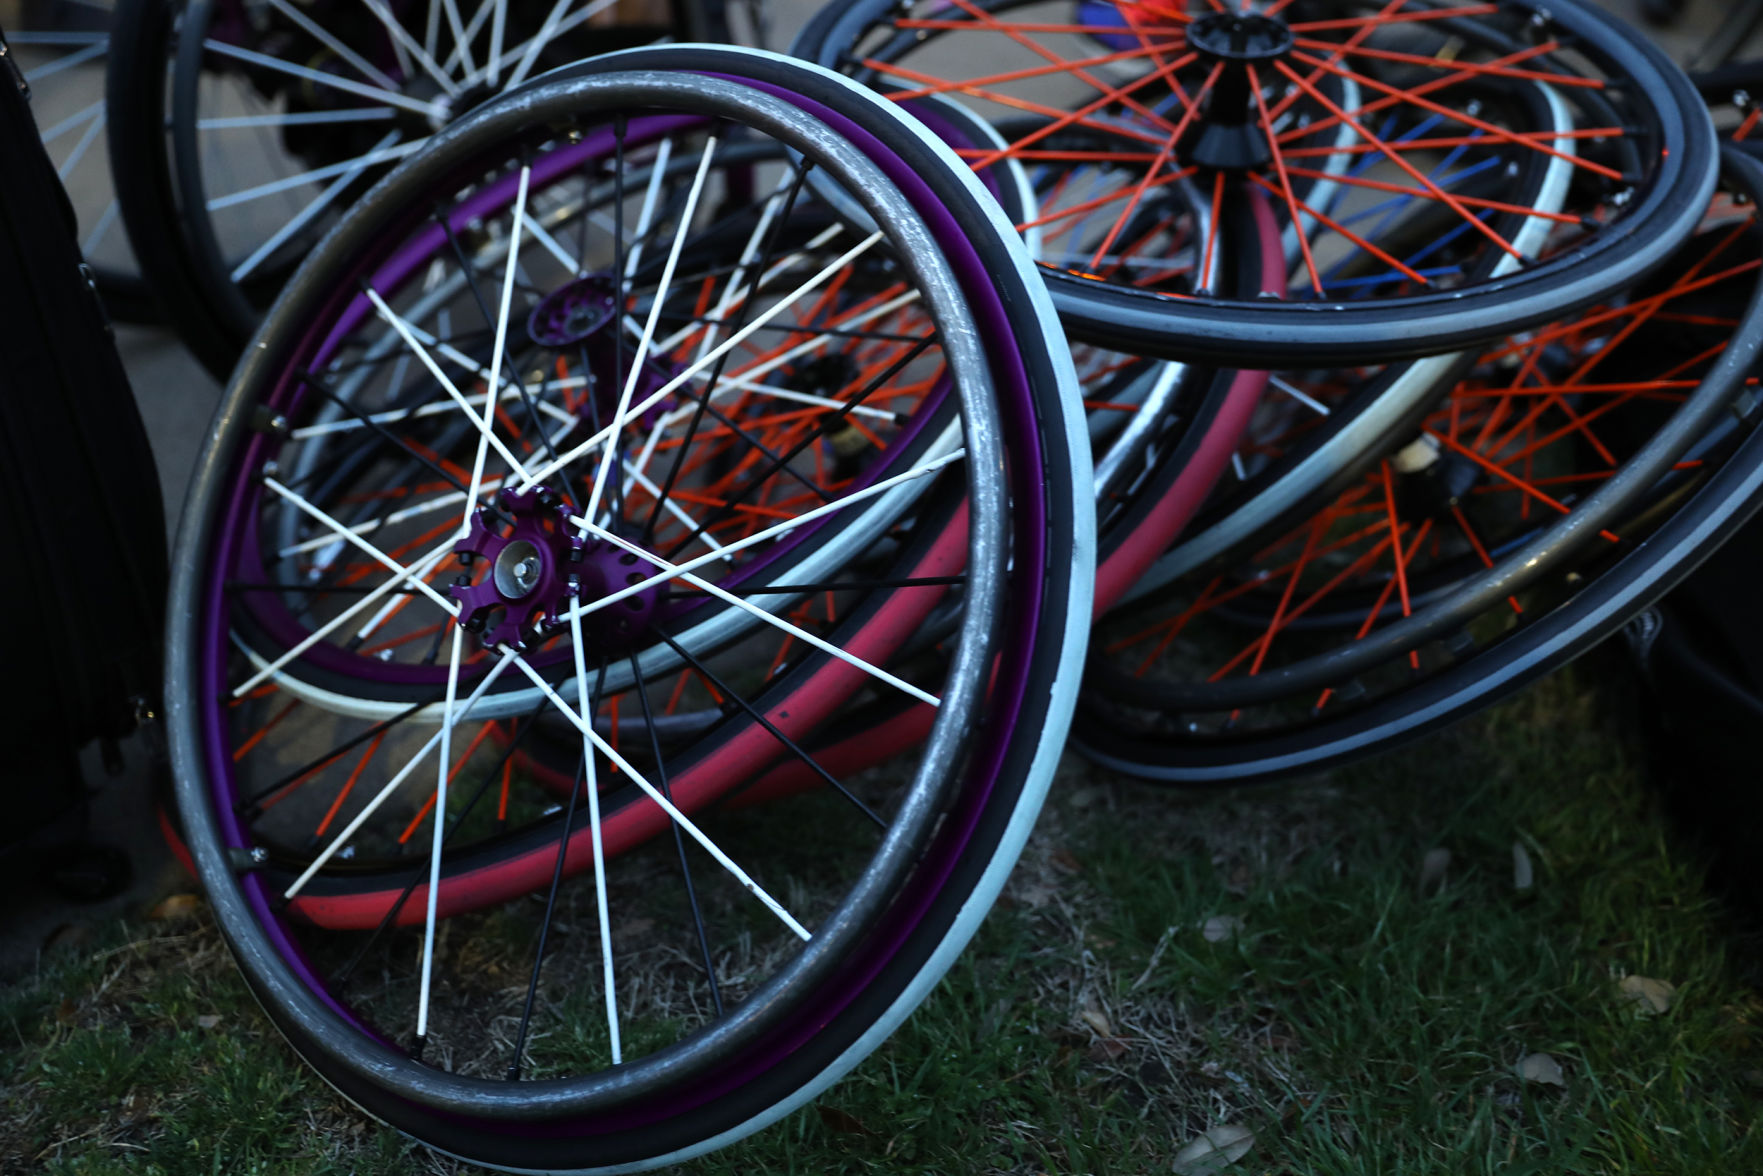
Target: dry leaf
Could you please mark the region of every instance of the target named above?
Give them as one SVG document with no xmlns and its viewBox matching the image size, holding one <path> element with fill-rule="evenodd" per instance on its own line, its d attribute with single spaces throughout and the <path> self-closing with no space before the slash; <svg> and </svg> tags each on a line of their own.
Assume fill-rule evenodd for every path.
<svg viewBox="0 0 1763 1176">
<path fill-rule="evenodd" d="M 875 1134 L 856 1117 L 844 1111 L 823 1105 L 816 1108 L 825 1127 L 839 1134 L 871 1136 Z"/>
<path fill-rule="evenodd" d="M 71 999 L 64 998 L 58 1007 L 56 1013 L 56 1017 L 59 1022 L 65 1024 L 73 1023 L 77 1016 L 77 1007 Z"/>
<path fill-rule="evenodd" d="M 171 921 L 190 917 L 200 908 L 202 899 L 198 895 L 191 893 L 181 893 L 167 897 L 149 910 L 147 918 L 153 921 Z"/>
<path fill-rule="evenodd" d="M 1080 1013 L 1081 1018 L 1099 1037 L 1110 1038 L 1115 1035 L 1110 1021 L 1106 1015 L 1098 1006 L 1091 1004 Z"/>
<path fill-rule="evenodd" d="M 1173 1171 L 1179 1176 L 1210 1176 L 1223 1170 L 1247 1154 L 1254 1144 L 1254 1134 L 1246 1128 L 1235 1125 L 1222 1125 L 1209 1129 L 1183 1146 L 1174 1158 Z"/>
<path fill-rule="evenodd" d="M 1130 1048 L 1129 1044 L 1118 1037 L 1103 1037 L 1087 1051 L 1086 1058 L 1093 1063 L 1104 1063 L 1116 1060 L 1128 1052 Z"/>
<path fill-rule="evenodd" d="M 211 1014 L 198 1016 L 197 1021 L 198 1027 L 204 1030 L 212 1030 L 219 1026 L 222 1019 L 219 1015 Z"/>
<path fill-rule="evenodd" d="M 76 949 L 90 940 L 90 929 L 83 924 L 73 923 L 64 923 L 55 927 L 45 938 L 41 949 L 44 955 L 64 950 Z"/>
<path fill-rule="evenodd" d="M 1419 886 L 1424 890 L 1442 883 L 1452 859 L 1452 853 L 1447 849 L 1440 847 L 1429 850 L 1423 858 Z"/>
<path fill-rule="evenodd" d="M 1059 849 L 1052 852 L 1049 857 L 1050 864 L 1062 872 L 1074 874 L 1080 872 L 1082 868 L 1080 860 L 1067 849 Z"/>
<path fill-rule="evenodd" d="M 1618 989 L 1624 997 L 1633 1004 L 1637 1016 L 1649 1016 L 1666 1013 L 1670 1008 L 1675 998 L 1675 986 L 1666 981 L 1635 975 L 1622 977 Z"/>
<path fill-rule="evenodd" d="M 1244 924 L 1240 916 L 1230 915 L 1219 915 L 1208 918 L 1202 926 L 1202 936 L 1208 942 L 1221 942 L 1240 933 Z"/>
<path fill-rule="evenodd" d="M 1560 1065 L 1551 1055 L 1539 1052 L 1528 1055 L 1519 1062 L 1517 1069 L 1518 1076 L 1526 1082 L 1565 1087 L 1564 1073 Z"/>
<path fill-rule="evenodd" d="M 1524 846 L 1518 842 L 1513 842 L 1512 850 L 1514 886 L 1517 891 L 1525 891 L 1531 889 L 1534 883 L 1534 871 L 1530 856 Z"/>
</svg>

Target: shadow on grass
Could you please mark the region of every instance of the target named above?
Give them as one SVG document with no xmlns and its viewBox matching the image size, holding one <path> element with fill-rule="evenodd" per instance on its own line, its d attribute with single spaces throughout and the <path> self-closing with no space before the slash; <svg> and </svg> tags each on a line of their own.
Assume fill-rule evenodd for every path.
<svg viewBox="0 0 1763 1176">
<path fill-rule="evenodd" d="M 817 1104 L 743 1144 L 689 1166 L 690 1172 L 1169 1172 L 1179 1146 L 1209 1126 L 1237 1123 L 1255 1132 L 1254 1148 L 1231 1171 L 1307 1174 L 1763 1172 L 1756 941 L 1704 893 L 1702 860 L 1674 839 L 1645 788 L 1620 708 L 1595 696 L 1584 671 L 1557 676 L 1486 716 L 1370 764 L 1298 785 L 1201 798 L 1145 789 L 1070 760 L 1006 898 L 949 979 L 898 1035 Z M 360 1118 L 296 1061 L 252 1003 L 212 928 L 200 917 L 191 923 L 117 925 L 102 944 L 44 963 L 37 976 L 0 992 L 0 1170 L 354 1172 L 465 1171 Z M 1617 987 L 1627 974 L 1669 981 L 1676 997 L 1664 1015 L 1639 1016 Z M 1515 1068 L 1533 1052 L 1559 1062 L 1564 1085 L 1522 1083 Z M 1531 861 L 1533 885 L 1515 886 L 1514 845 Z"/>
</svg>

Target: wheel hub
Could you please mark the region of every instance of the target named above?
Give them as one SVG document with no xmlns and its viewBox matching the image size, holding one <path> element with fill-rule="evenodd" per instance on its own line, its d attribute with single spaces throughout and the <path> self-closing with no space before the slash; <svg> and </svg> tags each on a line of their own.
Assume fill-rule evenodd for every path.
<svg viewBox="0 0 1763 1176">
<path fill-rule="evenodd" d="M 1290 27 L 1280 19 L 1259 14 L 1215 12 L 1197 18 L 1188 25 L 1187 45 L 1213 66 L 1222 66 L 1208 100 L 1204 119 L 1185 144 L 1185 156 L 1191 162 L 1210 169 L 1235 172 L 1257 169 L 1271 161 L 1271 148 L 1261 122 L 1253 85 L 1268 81 L 1255 67 L 1272 65 L 1293 49 L 1294 38 Z"/>
<path fill-rule="evenodd" d="M 1261 14 L 1213 12 L 1194 19 L 1188 26 L 1186 35 L 1188 46 L 1208 61 L 1238 64 L 1269 64 L 1281 58 L 1293 48 L 1294 38 L 1291 29 L 1283 20 Z"/>
<path fill-rule="evenodd" d="M 486 646 L 506 645 L 521 648 L 568 625 L 568 610 L 576 603 L 602 599 L 653 580 L 660 570 L 655 564 L 608 542 L 585 541 L 570 520 L 571 508 L 551 491 L 541 488 L 529 492 L 503 491 L 493 507 L 480 507 L 473 515 L 468 533 L 453 551 L 469 566 L 486 560 L 490 570 L 476 583 L 455 583 L 449 591 L 462 605 L 458 623 L 480 636 Z M 660 584 L 649 584 L 583 618 L 583 642 L 597 649 L 622 648 L 642 635 L 656 614 Z"/>
<path fill-rule="evenodd" d="M 555 351 L 585 355 L 593 390 L 592 407 L 604 423 L 615 410 L 637 355 L 631 342 L 621 337 L 616 322 L 618 283 L 610 273 L 596 273 L 574 280 L 551 292 L 534 307 L 527 320 L 528 335 L 536 345 Z M 674 367 L 649 355 L 642 364 L 629 402 L 639 404 L 668 383 L 676 374 Z M 644 426 L 651 427 L 666 404 L 658 404 L 640 418 Z M 581 398 L 584 411 L 591 404 L 588 397 Z"/>
</svg>

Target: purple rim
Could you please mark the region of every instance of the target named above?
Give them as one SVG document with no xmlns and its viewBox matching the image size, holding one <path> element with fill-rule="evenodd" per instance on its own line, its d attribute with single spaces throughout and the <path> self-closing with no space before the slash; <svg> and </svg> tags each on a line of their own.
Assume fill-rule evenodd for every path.
<svg viewBox="0 0 1763 1176">
<path fill-rule="evenodd" d="M 403 686 L 431 686 L 444 680 L 444 671 L 431 667 L 370 659 L 322 642 L 304 652 L 297 662 L 360 681 Z M 446 245 L 446 231 L 432 223 L 408 241 L 368 279 L 376 291 L 398 290 L 434 252 Z M 613 146 L 612 132 L 602 129 L 577 144 L 544 154 L 535 161 L 529 186 L 550 184 Z M 835 515 L 795 530 L 742 564 L 725 583 L 744 584 L 789 557 L 828 528 L 839 524 Z M 457 234 L 470 222 L 508 205 L 518 192 L 518 177 L 511 172 L 472 195 L 448 215 L 448 228 Z M 311 632 L 271 593 L 253 601 L 250 615 L 274 642 L 291 649 Z M 932 388 L 889 443 L 893 453 L 907 452 L 920 442 L 952 392 L 945 377 Z M 365 293 L 353 296 L 306 366 L 320 366 L 374 310 Z M 248 484 L 239 491 L 252 499 L 252 511 L 246 516 L 249 533 L 237 549 L 233 575 L 243 580 L 263 579 L 262 552 L 257 533 L 256 487 Z M 627 137 L 643 142 L 701 123 L 697 116 L 659 116 L 633 121 Z M 267 403 L 279 404 L 283 414 L 294 419 L 308 393 L 299 380 L 285 379 Z M 889 474 L 892 461 L 872 461 L 853 481 L 849 490 L 857 492 Z M 666 606 L 661 621 L 673 622 L 709 607 L 705 601 L 685 600 Z M 536 666 L 552 665 L 567 657 L 564 653 L 533 659 Z M 258 453 L 250 450 L 240 472 L 258 467 Z"/>
<path fill-rule="evenodd" d="M 1021 594 L 1006 591 L 1006 600 L 1017 609 L 1010 632 L 1003 640 L 994 682 L 1019 686 L 1005 698 L 995 692 L 967 772 L 970 780 L 979 772 L 982 784 L 965 788 L 960 806 L 948 818 L 931 851 L 943 855 L 935 865 L 915 876 L 913 889 L 896 902 L 864 962 L 844 977 L 848 987 L 799 1019 L 796 1026 L 753 1047 L 744 1062 L 645 1113 L 619 1112 L 603 1131 L 619 1130 L 662 1119 L 732 1092 L 779 1063 L 852 1002 L 907 943 L 921 919 L 943 891 L 988 805 L 1022 707 L 1026 663 L 1033 657 L 1043 578 L 1023 571 L 1046 567 L 1045 506 L 1038 496 L 1022 496 L 1014 505 L 1015 578 L 1025 580 Z M 998 399 L 1018 406 L 1005 423 L 1006 447 L 1027 485 L 1042 486 L 1041 439 L 1029 421 L 1036 416 L 1034 395 L 994 280 L 954 219 L 920 176 L 865 129 L 822 104 L 765 83 L 729 76 L 730 81 L 773 94 L 821 120 L 865 152 L 924 218 L 969 297 L 974 315 L 982 326 Z M 236 495 L 228 502 L 207 577 L 204 655 L 200 674 L 211 709 L 225 695 L 226 629 L 222 602 L 237 520 L 255 494 Z M 296 977 L 343 1020 L 376 1041 L 386 1039 L 357 1020 L 321 982 L 280 916 L 272 910 L 260 875 L 245 876 L 241 888 L 266 935 Z M 232 764 L 225 745 L 225 714 L 210 709 L 203 739 L 218 822 L 228 846 L 247 844 L 232 802 Z M 545 1127 L 529 1123 L 508 1129 L 525 1135 L 584 1134 L 581 1124 Z M 261 435 L 250 438 L 239 468 L 254 468 L 257 449 L 268 441 Z"/>
</svg>

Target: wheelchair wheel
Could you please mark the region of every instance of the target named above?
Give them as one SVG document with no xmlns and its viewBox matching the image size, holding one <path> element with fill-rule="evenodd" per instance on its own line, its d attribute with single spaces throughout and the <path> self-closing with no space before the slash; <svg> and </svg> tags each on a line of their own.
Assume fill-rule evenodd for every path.
<svg viewBox="0 0 1763 1176">
<path fill-rule="evenodd" d="M 168 679 L 179 807 L 194 859 L 248 980 L 283 1033 L 323 1076 L 367 1110 L 443 1151 L 519 1170 L 598 1170 L 668 1163 L 736 1139 L 796 1107 L 867 1054 L 923 997 L 977 925 L 1025 838 L 1058 756 L 1088 625 L 1094 543 L 1075 377 L 1044 291 L 1014 235 L 954 154 L 886 104 L 848 84 L 812 100 L 731 67 L 692 73 L 642 51 L 535 83 L 451 126 L 364 196 L 300 270 L 271 312 L 218 417 L 177 552 Z M 838 780 L 755 823 L 718 804 L 777 758 L 794 758 L 841 705 L 890 694 L 936 701 L 936 723 L 915 763 Z M 575 730 L 581 751 L 568 797 L 505 794 L 511 744 L 543 722 Z M 805 190 L 804 169 L 832 175 L 875 227 L 850 226 Z M 962 607 L 932 658 L 910 642 L 931 602 L 954 595 Z M 337 813 L 317 839 L 273 829 L 301 807 Z M 363 618 L 403 605 L 375 634 L 390 655 L 348 639 Z M 811 594 L 830 602 L 814 626 L 781 615 Z M 315 546 L 283 563 L 270 551 L 325 535 L 350 555 Z M 635 985 L 628 970 L 654 958 L 673 961 Z M 782 631 L 798 642 L 794 655 L 771 662 Z"/>
</svg>

